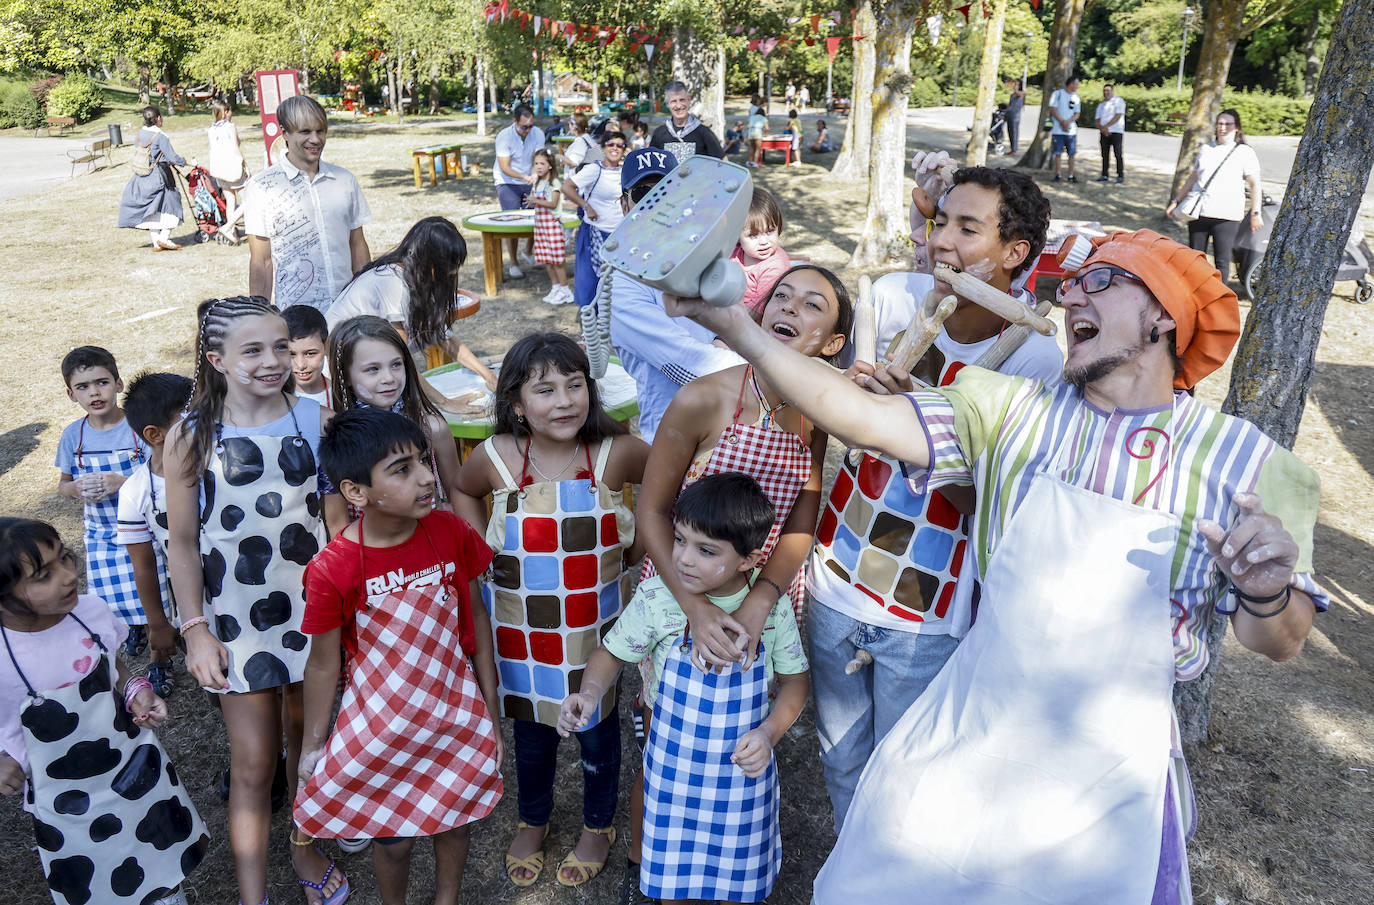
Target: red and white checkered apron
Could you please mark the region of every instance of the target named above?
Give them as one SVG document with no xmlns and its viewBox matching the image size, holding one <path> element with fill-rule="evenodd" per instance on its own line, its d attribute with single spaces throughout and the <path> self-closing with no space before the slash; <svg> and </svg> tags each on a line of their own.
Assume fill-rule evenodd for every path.
<svg viewBox="0 0 1374 905">
<path fill-rule="evenodd" d="M 759 417 L 752 425 L 739 424 L 746 387 L 751 385 L 752 367 L 747 367 L 731 425 L 721 433 L 704 467 L 689 469 L 680 490 L 708 475 L 731 472 L 741 472 L 755 478 L 775 509 L 776 518 L 762 549 L 767 557 L 777 544 L 783 526 L 811 473 L 812 461 L 810 449 L 799 435 L 771 427 L 771 417 L 761 399 Z M 804 568 L 799 568 L 786 590 L 801 625 L 804 606 Z M 646 557 L 640 581 L 657 574 L 651 559 Z"/>
<path fill-rule="evenodd" d="M 459 640 L 461 620 L 456 598 L 441 584 L 390 593 L 378 607 L 360 608 L 356 615 L 358 650 L 333 734 L 309 782 L 298 793 L 293 814 L 302 833 L 319 838 L 365 838 L 431 836 L 489 815 L 504 791 L 496 755 L 496 731 Z"/>
<path fill-rule="evenodd" d="M 566 241 L 564 229 L 557 213 L 545 207 L 534 207 L 534 215 L 533 248 L 535 261 L 540 264 L 559 264 L 566 262 Z M 545 183 L 542 188 L 537 188 L 531 192 L 531 197 L 548 202 L 551 188 Z"/>
</svg>

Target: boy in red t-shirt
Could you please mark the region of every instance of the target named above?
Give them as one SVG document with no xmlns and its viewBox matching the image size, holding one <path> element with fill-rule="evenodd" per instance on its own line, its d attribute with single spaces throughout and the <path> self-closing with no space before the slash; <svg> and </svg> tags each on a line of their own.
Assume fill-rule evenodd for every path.
<svg viewBox="0 0 1374 905">
<path fill-rule="evenodd" d="M 335 417 L 320 440 L 321 463 L 342 494 L 362 515 L 329 543 L 307 566 L 303 631 L 313 637 L 305 679 L 305 728 L 295 812 L 297 844 L 310 844 L 309 837 L 374 839 L 374 863 L 383 904 L 404 905 L 414 836 L 435 837 L 435 905 L 456 903 L 469 842 L 468 824 L 489 814 L 501 796 L 502 739 L 490 716 L 497 711 L 497 680 L 488 615 L 478 601 L 476 580 L 493 558 L 489 546 L 467 523 L 450 513 L 433 510 L 436 481 L 426 461 L 426 434 L 406 417 L 380 409 L 356 408 Z M 348 653 L 347 680 L 336 724 L 330 725 L 342 646 Z"/>
</svg>

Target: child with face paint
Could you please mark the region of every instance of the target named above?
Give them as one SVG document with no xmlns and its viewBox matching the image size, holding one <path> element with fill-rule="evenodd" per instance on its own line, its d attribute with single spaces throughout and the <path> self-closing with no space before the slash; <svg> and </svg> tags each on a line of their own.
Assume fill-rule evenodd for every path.
<svg viewBox="0 0 1374 905">
<path fill-rule="evenodd" d="M 341 529 L 347 516 L 343 504 L 317 463 L 320 433 L 333 415 L 317 403 L 294 395 L 287 323 L 264 297 L 209 299 L 198 307 L 196 387 L 186 417 L 171 429 L 164 448 L 170 576 L 187 650 L 187 670 L 203 688 L 219 695 L 230 742 L 231 787 L 228 805 L 228 829 L 241 901 L 255 904 L 265 902 L 273 780 L 284 731 L 292 796 L 302 733 L 302 685 L 309 645 L 302 631 L 304 569 L 326 540 L 325 524 Z M 347 896 L 347 879 L 307 840 L 290 848 L 294 870 L 315 894 L 306 893 L 309 903 L 337 903 Z"/>
<path fill-rule="evenodd" d="M 447 422 L 423 393 L 417 369 L 405 341 L 391 324 L 376 316 L 357 316 L 340 323 L 330 335 L 329 358 L 335 377 L 331 386 L 333 409 L 339 413 L 361 405 L 391 411 L 407 416 L 424 430 L 429 439 L 427 461 L 437 481 L 436 507 L 451 511 L 459 470 L 457 451 Z"/>
<path fill-rule="evenodd" d="M 79 902 L 187 905 L 179 885 L 202 859 L 210 841 L 205 826 L 152 730 L 167 718 L 167 707 L 146 678 L 133 676 L 115 653 L 128 631 L 99 597 L 77 594 L 77 561 L 50 524 L 27 519 L 0 518 L 0 733 L 0 795 L 24 794 L 23 807 L 32 814 L 40 859 L 55 905 Z"/>
<path fill-rule="evenodd" d="M 629 584 L 624 565 L 635 561 L 633 516 L 622 495 L 624 484 L 641 482 L 649 449 L 603 410 L 586 354 L 571 338 L 554 332 L 526 336 L 510 349 L 501 366 L 496 394 L 494 435 L 468 457 L 459 478 L 458 513 L 484 532 L 496 558 L 483 592 L 492 615 L 503 715 L 513 718 L 520 827 L 506 854 L 506 872 L 516 886 L 531 886 L 542 871 L 553 801 L 559 708 L 601 639 L 602 629 L 619 615 Z M 558 866 L 557 879 L 565 887 L 586 884 L 602 870 L 616 836 L 612 825 L 618 796 L 621 742 L 616 692 L 611 686 L 594 702 L 579 738 L 583 768 L 583 830 L 575 847 Z M 488 523 L 482 498 L 491 493 L 493 518 Z"/>
</svg>

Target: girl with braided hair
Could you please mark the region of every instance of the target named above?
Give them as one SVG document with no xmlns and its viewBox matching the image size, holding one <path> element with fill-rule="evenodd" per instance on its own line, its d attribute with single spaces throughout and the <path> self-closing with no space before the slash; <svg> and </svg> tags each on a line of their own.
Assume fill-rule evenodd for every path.
<svg viewBox="0 0 1374 905">
<path fill-rule="evenodd" d="M 341 499 L 318 465 L 318 438 L 333 414 L 314 401 L 294 395 L 287 325 L 279 311 L 261 296 L 209 299 L 198 307 L 196 384 L 184 420 L 172 430 L 164 449 L 171 581 L 181 609 L 188 670 L 202 687 L 220 695 L 230 746 L 229 832 L 241 902 L 265 903 L 272 784 L 283 729 L 287 740 L 287 774 L 294 786 L 302 738 L 302 681 L 308 654 L 308 638 L 302 633 L 304 568 L 326 540 L 325 522 L 337 530 L 346 517 Z M 292 862 L 311 905 L 339 905 L 348 895 L 347 879 L 312 844 L 292 837 Z"/>
</svg>

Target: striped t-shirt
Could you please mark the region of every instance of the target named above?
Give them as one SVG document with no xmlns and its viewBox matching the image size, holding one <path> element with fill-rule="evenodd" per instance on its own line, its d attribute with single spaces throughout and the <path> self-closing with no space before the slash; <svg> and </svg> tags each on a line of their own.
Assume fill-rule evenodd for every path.
<svg viewBox="0 0 1374 905">
<path fill-rule="evenodd" d="M 922 421 L 931 445 L 931 468 L 912 479 L 928 481 L 930 489 L 949 484 L 974 484 L 979 504 L 969 527 L 976 561 L 983 576 L 1011 519 L 1030 490 L 1033 476 L 1057 468 L 1059 478 L 1074 486 L 1134 504 L 1172 512 L 1180 518 L 1180 534 L 1172 564 L 1172 607 L 1177 679 L 1197 678 L 1207 663 L 1206 634 L 1212 611 L 1230 614 L 1236 606 L 1195 522 L 1207 518 L 1229 528 L 1236 511 L 1231 499 L 1238 493 L 1258 493 L 1267 512 L 1278 516 L 1300 548 L 1292 586 L 1311 595 L 1318 609 L 1325 609 L 1328 601 L 1311 576 L 1312 538 L 1319 500 L 1319 480 L 1314 472 L 1248 422 L 1210 410 L 1186 393 L 1176 393 L 1172 406 L 1107 412 L 1088 403 L 1071 383 L 1049 388 L 1039 382 L 971 367 L 963 370 L 953 386 L 916 392 L 909 396 Z"/>
</svg>

